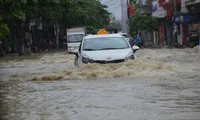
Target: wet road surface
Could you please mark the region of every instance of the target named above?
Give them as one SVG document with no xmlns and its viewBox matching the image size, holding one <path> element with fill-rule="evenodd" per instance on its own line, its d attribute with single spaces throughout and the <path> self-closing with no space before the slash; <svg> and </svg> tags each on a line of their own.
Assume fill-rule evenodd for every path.
<svg viewBox="0 0 200 120">
<path fill-rule="evenodd" d="M 28 78 L 33 74 L 39 73 L 37 74 L 53 73 L 57 71 L 70 70 L 67 75 L 72 72 L 78 72 L 73 66 L 73 60 L 74 56 L 68 55 L 64 53 L 48 54 L 37 60 L 12 61 L 8 62 L 1 62 L 1 67 L 0 71 L 1 75 L 0 88 L 1 86 L 0 97 L 0 116 L 2 120 L 95 120 L 100 120 L 104 119 L 109 120 L 162 120 L 200 120 L 200 53 L 193 49 L 167 50 L 149 50 L 147 49 L 138 51 L 137 56 L 140 61 L 135 63 L 128 63 L 128 65 L 133 64 L 135 68 L 144 67 L 144 69 L 132 69 L 135 70 L 139 70 L 140 72 L 129 73 L 129 77 L 124 71 L 129 67 L 124 67 L 126 64 L 119 66 L 114 66 L 104 67 L 109 70 L 120 69 L 116 72 L 123 72 L 114 78 L 108 74 L 114 74 L 114 71 L 107 74 L 102 72 L 103 76 L 98 76 L 87 79 L 78 80 L 78 79 L 69 80 L 64 77 L 59 80 L 38 80 L 34 81 Z M 94 66 L 87 66 L 89 71 L 95 71 Z M 176 68 L 175 70 L 170 67 L 164 67 L 166 64 Z M 146 62 L 150 64 L 157 64 L 159 65 L 149 66 Z M 142 67 L 140 62 L 146 63 Z M 84 75 L 88 75 L 89 72 L 84 74 Z"/>
</svg>

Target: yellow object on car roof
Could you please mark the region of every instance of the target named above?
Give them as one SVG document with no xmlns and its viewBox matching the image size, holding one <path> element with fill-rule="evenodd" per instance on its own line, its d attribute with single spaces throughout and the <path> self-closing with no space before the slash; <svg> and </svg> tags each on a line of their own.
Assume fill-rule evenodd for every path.
<svg viewBox="0 0 200 120">
<path fill-rule="evenodd" d="M 108 32 L 104 29 L 100 29 L 97 33 L 98 35 L 103 34 L 108 34 Z"/>
</svg>

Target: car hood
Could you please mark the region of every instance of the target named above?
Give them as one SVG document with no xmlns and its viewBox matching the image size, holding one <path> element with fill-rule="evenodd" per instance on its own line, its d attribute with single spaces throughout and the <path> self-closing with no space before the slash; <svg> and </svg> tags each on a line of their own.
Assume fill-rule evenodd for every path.
<svg viewBox="0 0 200 120">
<path fill-rule="evenodd" d="M 132 52 L 132 50 L 130 48 L 128 49 L 123 49 L 111 50 L 107 50 L 91 51 L 83 51 L 83 56 L 88 57 L 93 60 L 97 60 L 110 61 L 115 60 L 126 59 L 124 58 Z"/>
</svg>

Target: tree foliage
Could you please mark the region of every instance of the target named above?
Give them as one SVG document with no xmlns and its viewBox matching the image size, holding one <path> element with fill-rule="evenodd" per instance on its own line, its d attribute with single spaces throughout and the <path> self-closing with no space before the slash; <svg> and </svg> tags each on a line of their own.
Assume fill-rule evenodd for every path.
<svg viewBox="0 0 200 120">
<path fill-rule="evenodd" d="M 151 16 L 152 15 L 145 14 L 141 14 L 137 12 L 133 15 L 135 16 L 132 16 L 130 20 L 130 24 L 129 24 L 131 28 L 132 28 L 136 30 L 140 30 L 153 31 L 157 30 L 158 25 L 156 19 Z"/>
<path fill-rule="evenodd" d="M 77 0 L 73 2 L 72 2 L 70 6 L 69 5 L 67 10 L 64 14 L 64 19 L 71 19 L 70 24 L 70 25 L 75 26 L 80 25 L 84 25 L 91 28 L 101 28 L 105 26 L 106 25 L 108 25 L 109 21 L 109 14 L 107 10 L 105 10 L 106 6 L 101 4 L 99 1 L 95 0 Z"/>
<path fill-rule="evenodd" d="M 0 16 L 0 37 L 3 37 L 8 34 L 9 30 L 8 25 L 3 23 L 3 20 Z"/>
<path fill-rule="evenodd" d="M 106 6 L 101 4 L 98 0 L 0 0 L 0 17 L 4 19 L 5 23 L 3 24 L 7 24 L 12 27 L 14 26 L 14 22 L 17 26 L 18 24 L 23 22 L 27 22 L 32 19 L 33 19 L 37 20 L 42 18 L 42 21 L 47 23 L 51 25 L 58 24 L 63 28 L 77 26 L 85 26 L 91 28 L 102 28 L 109 24 L 109 13 L 106 9 L 105 11 Z"/>
<path fill-rule="evenodd" d="M 5 19 L 17 19 L 24 20 L 25 18 L 25 14 L 22 10 L 22 6 L 26 4 L 28 2 L 25 0 L 0 0 L 0 8 L 1 8 L 0 12 L 0 16 L 4 18 Z"/>
</svg>

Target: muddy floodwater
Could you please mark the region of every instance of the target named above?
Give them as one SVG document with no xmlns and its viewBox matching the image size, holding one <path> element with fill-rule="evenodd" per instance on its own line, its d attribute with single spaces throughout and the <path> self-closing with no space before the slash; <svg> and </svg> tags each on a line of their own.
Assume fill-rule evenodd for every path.
<svg viewBox="0 0 200 120">
<path fill-rule="evenodd" d="M 73 65 L 74 56 L 70 55 L 65 52 L 50 53 L 28 56 L 23 57 L 25 58 L 14 57 L 10 60 L 0 60 L 0 120 L 200 120 L 200 52 L 196 49 L 159 49 L 155 50 L 149 49 L 142 49 L 136 53 L 137 59 L 133 61 L 127 61 L 126 63 L 101 65 L 97 64 L 91 64 L 82 66 L 77 68 Z"/>
</svg>

